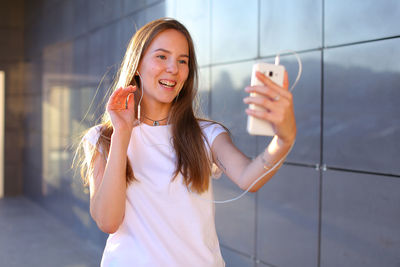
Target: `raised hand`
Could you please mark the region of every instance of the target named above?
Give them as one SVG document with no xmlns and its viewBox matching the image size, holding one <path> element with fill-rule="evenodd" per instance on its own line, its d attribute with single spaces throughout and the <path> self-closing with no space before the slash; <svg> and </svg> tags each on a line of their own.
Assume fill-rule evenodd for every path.
<svg viewBox="0 0 400 267">
<path fill-rule="evenodd" d="M 135 117 L 134 100 L 134 92 L 136 91 L 136 87 L 132 86 L 129 86 L 125 88 L 120 88 L 114 91 L 110 97 L 107 106 L 107 112 L 109 113 L 114 130 L 115 131 L 128 131 L 130 132 L 135 125 L 137 120 Z"/>
<path fill-rule="evenodd" d="M 293 143 L 296 136 L 296 124 L 293 105 L 293 97 L 291 93 L 288 89 L 289 84 L 287 72 L 285 70 L 283 87 L 279 86 L 263 74 L 259 72 L 256 73 L 257 78 L 265 85 L 261 86 L 250 86 L 245 88 L 246 92 L 253 93 L 257 93 L 258 95 L 244 98 L 244 102 L 247 104 L 254 104 L 262 108 L 261 110 L 246 109 L 247 114 L 269 122 L 273 125 L 277 136 L 286 143 Z"/>
</svg>

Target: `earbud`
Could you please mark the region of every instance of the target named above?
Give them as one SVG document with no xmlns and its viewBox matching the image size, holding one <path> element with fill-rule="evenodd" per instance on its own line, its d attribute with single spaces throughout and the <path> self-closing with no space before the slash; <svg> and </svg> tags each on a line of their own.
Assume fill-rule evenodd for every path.
<svg viewBox="0 0 400 267">
<path fill-rule="evenodd" d="M 142 78 L 139 71 L 137 70 L 135 75 L 139 76 L 141 88 L 141 97 L 138 104 L 138 109 L 137 113 L 138 111 L 137 117 L 140 122 L 141 114 L 141 103 L 143 96 L 143 87 L 144 89 Z"/>
</svg>

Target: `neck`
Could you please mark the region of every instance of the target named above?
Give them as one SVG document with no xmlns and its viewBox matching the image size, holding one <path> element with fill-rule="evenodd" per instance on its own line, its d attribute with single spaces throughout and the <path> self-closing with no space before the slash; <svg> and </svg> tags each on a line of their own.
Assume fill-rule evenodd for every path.
<svg viewBox="0 0 400 267">
<path fill-rule="evenodd" d="M 141 121 L 149 125 L 154 126 L 167 125 L 168 123 L 168 116 L 164 118 L 157 120 L 155 120 L 146 116 L 146 114 L 142 114 L 141 119 Z"/>
<path fill-rule="evenodd" d="M 142 122 L 152 126 L 164 125 L 168 125 L 168 120 L 170 108 L 170 105 L 161 105 L 157 107 L 154 107 L 150 108 L 146 105 L 143 103 L 144 104 L 141 109 L 141 120 Z"/>
</svg>

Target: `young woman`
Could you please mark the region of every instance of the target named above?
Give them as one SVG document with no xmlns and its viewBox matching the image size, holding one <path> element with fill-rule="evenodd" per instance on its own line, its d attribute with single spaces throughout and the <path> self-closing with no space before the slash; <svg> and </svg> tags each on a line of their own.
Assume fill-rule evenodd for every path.
<svg viewBox="0 0 400 267">
<path fill-rule="evenodd" d="M 102 231 L 110 234 L 102 257 L 102 266 L 224 266 L 215 229 L 214 210 L 211 177 L 211 168 L 214 163 L 235 183 L 244 190 L 269 168 L 276 163 L 287 153 L 294 142 L 296 134 L 296 127 L 291 93 L 287 90 L 288 83 L 286 73 L 284 87 L 279 87 L 260 73 L 256 75 L 266 85 L 246 88 L 246 92 L 257 92 L 260 96 L 244 98 L 244 103 L 252 103 L 263 107 L 262 111 L 246 110 L 247 114 L 271 122 L 275 127 L 276 135 L 263 153 L 252 161 L 236 148 L 225 128 L 214 122 L 197 118 L 193 106 L 197 88 L 197 66 L 193 42 L 186 28 L 176 20 L 164 18 L 149 23 L 139 30 L 131 39 L 114 85 L 114 90 L 109 99 L 103 123 L 90 129 L 83 140 L 85 151 L 84 177 L 90 187 L 90 213 Z M 276 169 L 261 179 L 250 191 L 256 191 L 272 177 Z"/>
</svg>

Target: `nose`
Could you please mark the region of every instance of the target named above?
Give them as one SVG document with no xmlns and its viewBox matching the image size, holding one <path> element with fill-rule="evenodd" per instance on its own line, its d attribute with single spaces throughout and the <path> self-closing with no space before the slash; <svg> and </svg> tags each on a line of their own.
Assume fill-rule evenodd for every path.
<svg viewBox="0 0 400 267">
<path fill-rule="evenodd" d="M 170 60 L 169 60 L 167 68 L 167 72 L 168 72 L 172 74 L 177 74 L 178 70 L 178 66 L 177 61 L 178 60 L 172 59 Z"/>
</svg>

